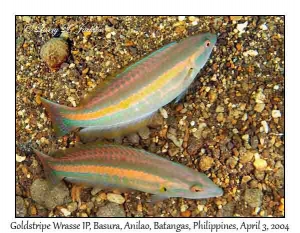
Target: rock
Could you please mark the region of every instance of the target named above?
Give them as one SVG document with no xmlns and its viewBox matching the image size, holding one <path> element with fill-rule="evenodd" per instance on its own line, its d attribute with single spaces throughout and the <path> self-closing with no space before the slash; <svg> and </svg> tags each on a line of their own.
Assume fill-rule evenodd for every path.
<svg viewBox="0 0 300 233">
<path fill-rule="evenodd" d="M 16 196 L 16 217 L 25 217 L 27 213 L 27 209 L 26 209 L 24 201 L 22 197 L 18 196 Z"/>
<path fill-rule="evenodd" d="M 272 110 L 272 116 L 273 118 L 277 118 L 281 117 L 281 112 L 278 110 Z"/>
<path fill-rule="evenodd" d="M 269 131 L 269 127 L 267 122 L 265 121 L 261 121 L 261 124 L 265 133 L 268 133 Z"/>
<path fill-rule="evenodd" d="M 68 211 L 73 212 L 76 210 L 77 210 L 77 205 L 78 207 L 77 202 L 72 202 L 68 204 L 67 207 Z"/>
<path fill-rule="evenodd" d="M 178 20 L 180 21 L 184 21 L 186 17 L 184 16 L 178 16 Z"/>
<path fill-rule="evenodd" d="M 46 180 L 40 179 L 36 179 L 32 184 L 30 188 L 31 194 L 32 199 L 37 203 L 41 205 L 46 207 L 47 209 L 51 210 L 57 206 L 58 205 L 62 205 L 70 201 L 70 194 L 68 189 L 64 183 L 63 182 L 59 183 L 56 187 L 50 188 L 48 183 Z"/>
<path fill-rule="evenodd" d="M 212 103 L 213 103 L 217 100 L 218 94 L 215 90 L 210 90 L 208 97 L 209 97 L 209 102 Z"/>
<path fill-rule="evenodd" d="M 180 149 L 177 147 L 173 147 L 168 149 L 168 153 L 170 156 L 174 156 L 179 153 Z"/>
<path fill-rule="evenodd" d="M 243 176 L 241 183 L 244 184 L 248 182 L 252 179 L 251 176 Z"/>
<path fill-rule="evenodd" d="M 139 144 L 140 139 L 137 133 L 132 133 L 128 135 L 127 138 L 130 143 L 135 144 Z"/>
<path fill-rule="evenodd" d="M 60 38 L 52 38 L 46 43 L 42 46 L 40 54 L 43 61 L 47 62 L 46 63 L 52 70 L 56 70 L 60 68 L 61 64 L 65 62 L 67 59 L 69 55 L 69 49 L 68 45 L 64 39 Z"/>
<path fill-rule="evenodd" d="M 187 210 L 183 212 L 181 212 L 181 216 L 184 217 L 190 217 L 191 215 L 191 211 Z"/>
<path fill-rule="evenodd" d="M 242 16 L 230 16 L 230 20 L 235 21 L 240 21 L 238 20 L 242 19 Z"/>
<path fill-rule="evenodd" d="M 173 134 L 168 132 L 167 134 L 167 138 L 171 140 L 176 146 L 180 148 L 182 146 L 183 140 L 184 139 L 177 139 L 177 137 Z"/>
<path fill-rule="evenodd" d="M 122 206 L 115 203 L 109 203 L 104 206 L 99 208 L 96 214 L 97 217 L 126 217 L 125 211 L 124 210 Z"/>
<path fill-rule="evenodd" d="M 148 127 L 144 127 L 140 129 L 138 133 L 143 140 L 144 138 L 144 140 L 149 138 L 150 132 L 149 128 Z"/>
<path fill-rule="evenodd" d="M 31 22 L 31 17 L 29 16 L 23 16 L 22 19 L 24 22 L 29 23 Z"/>
<path fill-rule="evenodd" d="M 208 156 L 203 156 L 200 161 L 199 166 L 202 171 L 205 171 L 210 169 L 214 162 L 213 158 L 212 158 Z"/>
<path fill-rule="evenodd" d="M 259 92 L 258 90 L 258 92 L 255 96 L 255 102 L 258 103 L 264 103 L 266 97 L 265 96 L 262 91 L 261 89 Z"/>
<path fill-rule="evenodd" d="M 264 180 L 265 176 L 265 172 L 263 171 L 256 170 L 255 169 L 254 174 L 257 180 L 261 181 Z"/>
<path fill-rule="evenodd" d="M 250 135 L 246 134 L 242 136 L 242 139 L 247 142 L 248 142 L 249 138 L 249 136 Z"/>
<path fill-rule="evenodd" d="M 257 136 L 253 136 L 252 138 L 251 136 L 251 140 L 250 144 L 251 142 L 251 146 L 254 150 L 255 149 L 258 147 L 259 140 L 258 142 L 258 137 Z"/>
<path fill-rule="evenodd" d="M 244 51 L 243 56 L 248 57 L 249 56 L 253 57 L 258 55 L 258 52 L 255 50 L 249 50 L 245 52 Z"/>
<path fill-rule="evenodd" d="M 162 116 L 163 115 L 156 113 L 158 114 L 156 114 L 152 117 L 151 121 L 148 126 L 151 128 L 158 128 L 162 126 L 164 122 L 164 120 Z"/>
<path fill-rule="evenodd" d="M 284 168 L 280 168 L 275 172 L 274 176 L 275 182 L 278 187 L 283 187 L 284 183 Z"/>
<path fill-rule="evenodd" d="M 239 35 L 243 34 L 245 31 L 246 26 L 247 28 L 248 22 L 247 21 L 241 24 L 238 24 L 237 26 L 237 30 L 239 33 Z"/>
<path fill-rule="evenodd" d="M 268 28 L 266 24 L 264 23 L 265 24 L 261 24 L 259 27 L 260 29 L 264 31 L 267 30 L 268 30 Z"/>
<path fill-rule="evenodd" d="M 251 161 L 254 156 L 254 152 L 250 151 L 246 151 L 245 153 L 241 155 L 240 160 L 241 163 L 244 164 Z"/>
<path fill-rule="evenodd" d="M 234 202 L 231 202 L 227 203 L 227 204 L 223 206 L 222 211 L 222 216 L 225 217 L 232 217 L 234 213 L 235 205 L 235 203 Z"/>
<path fill-rule="evenodd" d="M 102 190 L 102 189 L 98 187 L 94 187 L 91 191 L 91 194 L 94 196 Z"/>
<path fill-rule="evenodd" d="M 263 159 L 259 158 L 257 158 L 254 162 L 253 164 L 256 169 L 260 171 L 264 171 L 265 170 L 267 166 L 267 162 Z"/>
<path fill-rule="evenodd" d="M 16 155 L 16 161 L 20 163 L 23 162 L 26 158 L 26 156 L 19 156 L 17 153 Z"/>
<path fill-rule="evenodd" d="M 260 207 L 262 203 L 263 194 L 261 190 L 259 189 L 246 189 L 244 197 L 246 202 L 248 203 L 248 205 L 254 208 L 256 207 Z"/>
<path fill-rule="evenodd" d="M 216 107 L 216 113 L 223 113 L 224 111 L 224 107 L 219 105 Z"/>
<path fill-rule="evenodd" d="M 231 169 L 233 169 L 236 165 L 238 161 L 239 160 L 235 157 L 230 157 L 226 162 L 226 164 L 230 166 Z"/>
<path fill-rule="evenodd" d="M 190 140 L 188 144 L 187 151 L 187 152 L 189 155 L 193 155 L 192 156 L 197 154 L 197 153 L 201 148 L 203 144 L 202 144 L 201 140 L 198 140 L 194 138 L 190 139 Z"/>
<path fill-rule="evenodd" d="M 182 204 L 180 208 L 181 213 L 182 212 L 184 212 L 188 209 L 188 205 L 184 204 Z"/>
<path fill-rule="evenodd" d="M 260 113 L 261 112 L 264 110 L 265 106 L 265 104 L 263 103 L 257 103 L 254 108 L 255 111 Z"/>
<path fill-rule="evenodd" d="M 163 118 L 167 119 L 168 118 L 168 114 L 166 110 L 164 108 L 160 108 L 159 110 L 161 114 L 163 117 Z"/>
<path fill-rule="evenodd" d="M 223 122 L 224 120 L 224 114 L 223 113 L 219 113 L 217 116 L 217 121 L 219 122 Z"/>
<path fill-rule="evenodd" d="M 71 215 L 71 213 L 68 209 L 64 208 L 61 208 L 60 210 L 65 217 L 66 215 L 66 217 Z"/>
<path fill-rule="evenodd" d="M 111 202 L 119 204 L 123 204 L 125 201 L 124 197 L 121 195 L 120 194 L 108 193 L 107 195 L 107 199 Z"/>
</svg>

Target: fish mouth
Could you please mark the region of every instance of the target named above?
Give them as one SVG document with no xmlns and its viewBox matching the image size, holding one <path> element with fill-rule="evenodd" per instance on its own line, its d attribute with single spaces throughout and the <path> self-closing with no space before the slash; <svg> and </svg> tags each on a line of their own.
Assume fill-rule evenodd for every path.
<svg viewBox="0 0 300 233">
<path fill-rule="evenodd" d="M 212 191 L 212 192 L 215 197 L 219 197 L 223 195 L 224 192 L 223 191 L 221 188 L 217 187 L 218 188 L 214 188 Z"/>
<path fill-rule="evenodd" d="M 217 41 L 217 35 L 216 34 L 208 33 L 209 40 L 210 40 L 213 45 L 215 45 Z"/>
<path fill-rule="evenodd" d="M 217 187 L 214 187 L 210 188 L 205 192 L 206 194 L 204 198 L 217 197 L 218 197 L 222 196 L 224 192 L 223 191 L 221 188 Z"/>
</svg>

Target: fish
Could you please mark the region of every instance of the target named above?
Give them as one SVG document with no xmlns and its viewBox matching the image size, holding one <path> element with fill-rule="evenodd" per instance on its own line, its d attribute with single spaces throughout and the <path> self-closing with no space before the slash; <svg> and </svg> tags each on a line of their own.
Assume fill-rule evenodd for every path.
<svg viewBox="0 0 300 233">
<path fill-rule="evenodd" d="M 53 154 L 53 158 L 33 148 L 33 150 L 41 162 L 46 176 L 49 180 L 51 185 L 56 185 L 62 180 L 75 184 L 106 189 L 131 190 L 136 190 L 152 194 L 152 201 L 163 200 L 172 197 L 181 197 L 189 199 L 200 199 L 214 197 L 223 195 L 223 190 L 215 184 L 204 174 L 178 163 L 166 159 L 157 155 L 144 150 L 116 144 L 112 144 L 102 142 L 83 144 L 80 146 L 57 151 Z"/>
<path fill-rule="evenodd" d="M 166 45 L 125 69 L 117 75 L 108 79 L 100 85 L 82 101 L 78 107 L 70 107 L 61 105 L 41 97 L 41 101 L 51 119 L 54 130 L 57 136 L 62 136 L 76 129 L 81 129 L 82 134 L 88 135 L 91 132 L 97 132 L 108 138 L 113 138 L 116 136 L 115 132 L 122 134 L 122 130 L 132 128 L 136 131 L 137 125 L 144 126 L 158 109 L 167 104 L 178 97 L 181 98 L 209 58 L 217 39 L 216 34 L 206 33 L 192 36 L 177 42 L 176 41 Z"/>
</svg>

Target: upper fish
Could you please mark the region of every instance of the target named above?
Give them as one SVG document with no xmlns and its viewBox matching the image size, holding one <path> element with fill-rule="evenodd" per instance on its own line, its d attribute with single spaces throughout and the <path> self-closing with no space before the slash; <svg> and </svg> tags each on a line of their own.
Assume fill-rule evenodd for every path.
<svg viewBox="0 0 300 233">
<path fill-rule="evenodd" d="M 200 70 L 205 64 L 209 58 L 217 39 L 216 34 L 205 33 L 186 38 L 178 42 L 173 42 L 152 53 L 129 67 L 108 82 L 98 87 L 96 91 L 87 98 L 77 107 L 68 107 L 57 104 L 43 98 L 41 98 L 42 102 L 49 114 L 54 128 L 58 136 L 64 135 L 77 128 L 84 128 L 82 132 L 87 132 L 95 130 L 104 133 L 115 132 L 122 129 L 131 127 L 136 128 L 138 122 L 146 121 L 161 107 L 167 104 L 186 91 Z"/>
<path fill-rule="evenodd" d="M 137 190 L 153 194 L 152 201 L 160 200 L 172 197 L 182 197 L 190 199 L 199 199 L 213 197 L 222 195 L 223 191 L 204 174 L 182 165 L 168 160 L 143 150 L 114 144 L 98 143 L 93 143 L 56 152 L 56 157 L 50 157 L 36 150 L 34 150 L 42 162 L 46 176 L 51 180 L 53 184 L 57 184 L 62 179 L 73 183 L 103 188 L 120 189 L 118 190 L 130 189 Z"/>
</svg>

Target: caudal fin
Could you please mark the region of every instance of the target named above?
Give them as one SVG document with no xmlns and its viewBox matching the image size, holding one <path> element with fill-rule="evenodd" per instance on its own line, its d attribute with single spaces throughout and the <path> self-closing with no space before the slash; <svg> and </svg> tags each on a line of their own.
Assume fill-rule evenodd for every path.
<svg viewBox="0 0 300 233">
<path fill-rule="evenodd" d="M 70 132 L 71 130 L 77 128 L 73 126 L 72 126 L 71 122 L 67 119 L 63 117 L 63 113 L 67 113 L 73 110 L 73 108 L 57 104 L 50 101 L 41 97 L 41 101 L 43 105 L 46 109 L 51 119 L 53 127 L 57 136 L 62 136 Z"/>
<path fill-rule="evenodd" d="M 50 180 L 52 185 L 57 185 L 62 179 L 62 177 L 57 176 L 54 171 L 53 171 L 49 165 L 49 161 L 51 164 L 51 162 L 53 159 L 53 158 L 33 148 L 34 153 L 37 155 L 43 166 L 46 177 Z"/>
</svg>

